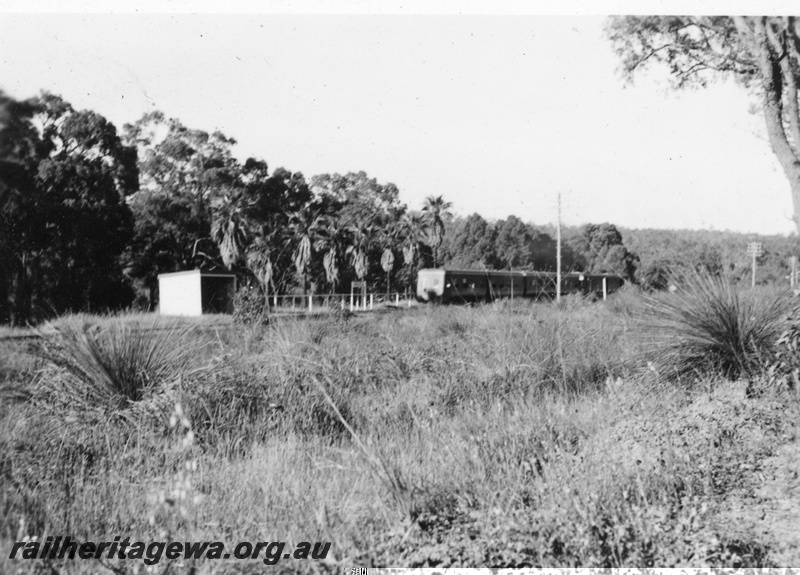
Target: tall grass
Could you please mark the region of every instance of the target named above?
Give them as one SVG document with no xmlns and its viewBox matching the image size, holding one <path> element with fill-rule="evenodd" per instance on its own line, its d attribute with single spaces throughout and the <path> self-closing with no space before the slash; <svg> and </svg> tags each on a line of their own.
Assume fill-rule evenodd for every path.
<svg viewBox="0 0 800 575">
<path fill-rule="evenodd" d="M 762 370 L 771 357 L 773 345 L 785 324 L 793 305 L 787 290 L 746 290 L 734 285 L 728 277 L 690 272 L 672 280 L 679 288 L 674 292 L 646 298 L 645 336 L 648 342 L 648 356 L 654 366 L 667 378 L 680 378 L 689 376 L 719 375 L 732 379 L 754 375 Z"/>
</svg>

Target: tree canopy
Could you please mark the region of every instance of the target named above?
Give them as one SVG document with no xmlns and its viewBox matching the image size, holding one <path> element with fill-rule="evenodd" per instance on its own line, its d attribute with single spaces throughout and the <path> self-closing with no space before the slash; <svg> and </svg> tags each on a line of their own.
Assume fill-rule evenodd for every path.
<svg viewBox="0 0 800 575">
<path fill-rule="evenodd" d="M 133 236 L 133 217 L 126 200 L 139 186 L 135 150 L 123 144 L 112 124 L 95 112 L 77 110 L 58 96 L 45 92 L 21 103 L 0 94 L 5 119 L 0 136 L 3 169 L 0 173 L 0 226 L 2 237 L 0 261 L 4 280 L 0 289 L 0 319 L 23 323 L 38 315 L 90 309 L 100 311 L 129 304 L 133 293 L 122 272 L 119 257 Z"/>
<path fill-rule="evenodd" d="M 621 71 L 630 80 L 637 71 L 653 64 L 666 66 L 675 88 L 706 85 L 709 81 L 731 77 L 750 91 L 758 101 L 762 112 L 770 145 L 789 182 L 794 206 L 796 227 L 800 232 L 800 106 L 798 102 L 798 85 L 800 81 L 800 20 L 794 16 L 780 17 L 627 16 L 610 18 L 605 29 L 621 61 Z"/>
</svg>

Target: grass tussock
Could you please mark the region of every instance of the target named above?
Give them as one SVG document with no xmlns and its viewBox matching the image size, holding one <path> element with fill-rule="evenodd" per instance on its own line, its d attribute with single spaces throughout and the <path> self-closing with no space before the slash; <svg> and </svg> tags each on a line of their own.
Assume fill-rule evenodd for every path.
<svg viewBox="0 0 800 575">
<path fill-rule="evenodd" d="M 753 376 L 761 372 L 772 358 L 772 349 L 792 310 L 792 303 L 787 292 L 776 290 L 747 290 L 735 285 L 727 277 L 696 273 L 691 273 L 675 279 L 678 289 L 674 292 L 648 298 L 645 303 L 647 316 L 645 330 L 649 345 L 647 351 L 652 364 L 665 377 L 679 379 L 689 377 L 720 376 L 731 379 Z"/>
<path fill-rule="evenodd" d="M 41 380 L 48 393 L 61 395 L 64 400 L 114 408 L 124 408 L 144 399 L 165 382 L 175 379 L 185 371 L 188 364 L 189 328 L 174 321 L 164 320 L 156 316 L 135 322 L 120 317 L 107 319 L 99 324 L 91 322 L 84 316 L 67 316 L 46 325 L 34 353 L 58 369 L 59 373 L 51 372 Z"/>
</svg>

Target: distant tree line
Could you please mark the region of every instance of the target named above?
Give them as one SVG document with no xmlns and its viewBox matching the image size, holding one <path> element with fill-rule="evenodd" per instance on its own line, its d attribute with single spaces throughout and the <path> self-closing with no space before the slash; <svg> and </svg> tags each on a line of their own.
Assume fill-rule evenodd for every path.
<svg viewBox="0 0 800 575">
<path fill-rule="evenodd" d="M 537 228 L 513 215 L 503 220 L 489 222 L 478 214 L 473 214 L 465 218 L 456 218 L 451 223 L 447 238 L 442 247 L 445 267 L 464 269 L 495 269 L 529 271 L 557 271 L 557 246 L 555 230 L 550 226 Z M 564 271 L 585 271 L 591 273 L 610 273 L 619 274 L 632 282 L 639 262 L 638 256 L 626 248 L 621 234 L 613 224 L 606 223 L 598 225 L 587 224 L 578 228 L 566 228 L 563 233 L 562 252 L 562 267 Z"/>
<path fill-rule="evenodd" d="M 757 259 L 757 283 L 788 286 L 791 269 L 791 257 L 800 255 L 800 239 L 795 235 L 788 236 L 748 234 L 728 231 L 631 229 L 624 232 L 629 246 L 639 254 L 642 262 L 635 275 L 637 283 L 649 291 L 668 288 L 671 273 L 692 269 L 706 274 L 725 275 L 735 282 L 750 283 L 752 271 L 752 258 L 747 252 L 748 243 L 756 241 L 762 244 L 763 252 Z"/>
<path fill-rule="evenodd" d="M 379 183 L 364 172 L 314 175 L 309 181 L 301 173 L 282 168 L 270 170 L 263 159 L 236 160 L 231 151 L 236 142 L 222 133 L 192 129 L 155 111 L 118 130 L 97 112 L 76 110 L 60 97 L 47 93 L 19 102 L 0 92 L 0 323 L 20 324 L 69 311 L 101 312 L 130 308 L 154 310 L 158 302 L 158 274 L 190 269 L 231 269 L 246 283 L 257 285 L 265 297 L 277 294 L 347 292 L 352 280 L 365 280 L 374 292 L 413 289 L 418 269 L 433 266 L 468 269 L 556 270 L 556 244 L 553 226 L 536 227 L 513 216 L 492 223 L 477 215 L 453 217 L 450 204 L 440 195 L 428 196 L 418 212 L 401 203 L 396 185 Z M 626 242 L 616 226 L 608 223 L 563 229 L 563 270 L 619 274 L 650 289 L 663 289 L 669 270 L 686 265 L 744 277 L 748 269 L 744 249 L 748 236 L 642 230 L 625 230 Z M 762 282 L 784 278 L 796 238 L 765 238 Z"/>
</svg>

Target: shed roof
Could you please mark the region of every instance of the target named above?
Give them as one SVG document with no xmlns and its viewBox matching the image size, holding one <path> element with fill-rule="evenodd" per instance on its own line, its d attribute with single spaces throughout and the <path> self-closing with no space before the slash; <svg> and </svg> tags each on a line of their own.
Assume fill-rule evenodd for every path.
<svg viewBox="0 0 800 575">
<path fill-rule="evenodd" d="M 205 271 L 196 269 L 194 270 L 188 270 L 184 271 L 174 272 L 159 274 L 158 277 L 169 277 L 185 275 L 199 275 L 202 277 L 228 277 L 235 278 L 236 274 L 220 272 L 212 271 Z"/>
</svg>

